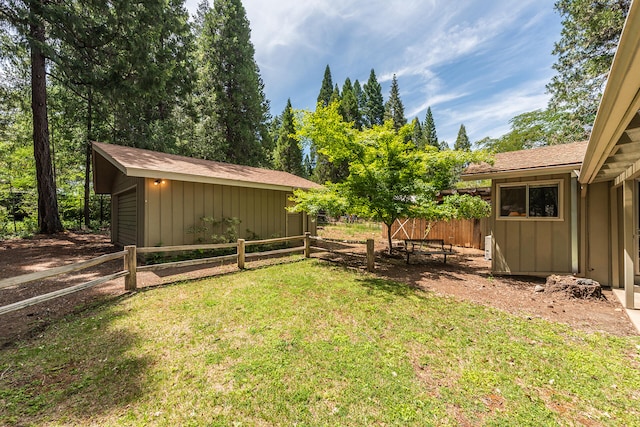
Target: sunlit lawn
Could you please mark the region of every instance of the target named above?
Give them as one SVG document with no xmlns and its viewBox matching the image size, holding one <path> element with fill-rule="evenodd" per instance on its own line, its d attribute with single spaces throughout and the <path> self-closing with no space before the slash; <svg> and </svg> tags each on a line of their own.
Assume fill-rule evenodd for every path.
<svg viewBox="0 0 640 427">
<path fill-rule="evenodd" d="M 0 425 L 161 425 L 165 426 L 242 425 L 362 426 L 367 425 L 500 425 L 509 426 L 603 425 L 632 426 L 640 421 L 640 339 L 572 331 L 569 327 L 508 315 L 499 311 L 437 296 L 381 279 L 308 260 L 140 292 L 56 324 L 34 339 L 0 351 Z"/>
<path fill-rule="evenodd" d="M 338 222 L 325 224 L 318 226 L 318 234 L 320 237 L 340 240 L 351 240 L 364 242 L 368 239 L 372 239 L 377 240 L 382 238 L 382 227 L 381 223 L 365 221 L 351 223 L 345 222 Z"/>
</svg>

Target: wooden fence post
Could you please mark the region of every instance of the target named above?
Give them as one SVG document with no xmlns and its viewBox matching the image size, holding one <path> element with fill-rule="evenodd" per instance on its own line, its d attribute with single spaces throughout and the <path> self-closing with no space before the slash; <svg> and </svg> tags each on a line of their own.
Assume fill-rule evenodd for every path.
<svg viewBox="0 0 640 427">
<path fill-rule="evenodd" d="M 240 269 L 244 269 L 245 267 L 245 240 L 243 239 L 238 239 L 237 244 L 238 245 L 237 250 L 237 260 L 238 268 Z"/>
<path fill-rule="evenodd" d="M 310 258 L 311 253 L 310 240 L 310 232 L 305 232 L 304 237 L 304 254 L 305 258 Z"/>
<path fill-rule="evenodd" d="M 125 276 L 125 290 L 132 291 L 137 289 L 137 281 L 136 272 L 137 268 L 136 247 L 134 244 L 129 246 L 125 246 L 124 249 L 127 253 L 124 258 L 124 269 L 128 271 L 129 275 Z"/>
<path fill-rule="evenodd" d="M 372 239 L 367 239 L 366 245 L 367 249 L 367 271 L 372 272 L 374 271 L 375 267 L 375 261 L 374 240 Z"/>
</svg>

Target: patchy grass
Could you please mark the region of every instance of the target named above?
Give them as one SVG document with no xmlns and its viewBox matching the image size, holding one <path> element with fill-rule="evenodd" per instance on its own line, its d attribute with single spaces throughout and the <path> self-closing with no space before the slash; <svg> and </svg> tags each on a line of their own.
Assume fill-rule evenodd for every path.
<svg viewBox="0 0 640 427">
<path fill-rule="evenodd" d="M 399 284 L 308 260 L 141 292 L 52 326 L 39 337 L 0 351 L 0 425 L 346 425 L 520 425 L 636 425 L 640 415 L 640 339 L 576 332 L 563 325 L 511 316 L 492 309 L 437 296 Z"/>
<path fill-rule="evenodd" d="M 365 242 L 368 239 L 373 239 L 377 240 L 382 238 L 382 226 L 380 223 L 372 222 L 356 222 L 354 223 L 339 222 L 323 225 L 318 227 L 318 235 L 324 238 L 340 240 L 359 241 Z"/>
</svg>

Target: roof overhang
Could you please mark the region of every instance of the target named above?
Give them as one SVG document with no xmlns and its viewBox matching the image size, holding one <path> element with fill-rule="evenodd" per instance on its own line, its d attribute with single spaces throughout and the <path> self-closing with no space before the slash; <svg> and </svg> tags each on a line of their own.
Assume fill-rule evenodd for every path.
<svg viewBox="0 0 640 427">
<path fill-rule="evenodd" d="M 606 87 L 596 117 L 580 174 L 580 183 L 589 183 L 613 181 L 616 186 L 627 180 L 640 176 L 640 4 L 634 0 L 631 5 L 610 72 Z"/>
<path fill-rule="evenodd" d="M 492 180 L 497 179 L 526 178 L 560 174 L 571 173 L 575 170 L 580 168 L 580 163 L 576 163 L 559 166 L 552 166 L 532 168 L 512 170 L 490 171 L 473 174 L 464 174 L 461 178 L 465 181 L 470 181 L 490 179 Z"/>
<path fill-rule="evenodd" d="M 109 194 L 116 170 L 129 177 L 156 179 L 162 179 L 209 184 L 282 191 L 292 192 L 300 187 L 281 185 L 251 181 L 235 180 L 212 177 L 185 172 L 186 173 L 173 172 L 150 168 L 139 168 L 127 167 L 120 163 L 104 150 L 96 144 L 93 145 L 94 185 L 95 192 L 99 194 Z"/>
</svg>

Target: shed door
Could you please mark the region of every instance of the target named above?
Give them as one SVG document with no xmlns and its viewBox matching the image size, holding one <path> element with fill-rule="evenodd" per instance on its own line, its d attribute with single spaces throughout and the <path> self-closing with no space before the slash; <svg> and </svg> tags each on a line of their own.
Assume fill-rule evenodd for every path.
<svg viewBox="0 0 640 427">
<path fill-rule="evenodd" d="M 133 245 L 137 244 L 136 239 L 137 231 L 137 201 L 135 188 L 118 196 L 117 223 L 117 243 L 124 245 Z"/>
</svg>

